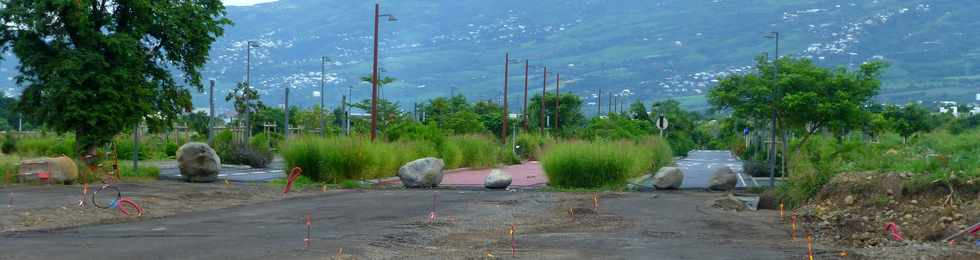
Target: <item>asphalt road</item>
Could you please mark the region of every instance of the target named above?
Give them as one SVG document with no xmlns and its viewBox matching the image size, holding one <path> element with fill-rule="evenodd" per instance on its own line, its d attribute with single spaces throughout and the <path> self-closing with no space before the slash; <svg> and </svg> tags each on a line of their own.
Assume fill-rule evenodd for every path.
<svg viewBox="0 0 980 260">
<path fill-rule="evenodd" d="M 322 259 L 335 256 L 342 247 L 344 255 L 362 259 L 477 259 L 489 253 L 510 259 L 510 244 L 504 228 L 514 222 L 519 256 L 526 259 L 785 259 L 803 257 L 806 244 L 788 241 L 786 229 L 776 223 L 775 213 L 764 211 L 734 213 L 711 208 L 706 202 L 719 194 L 692 192 L 625 193 L 600 195 L 600 214 L 590 213 L 592 194 L 529 192 L 451 191 L 411 191 L 389 190 L 359 192 L 341 191 L 314 196 L 118 224 L 96 225 L 69 229 L 38 232 L 0 234 L 0 259 Z M 312 245 L 304 251 L 305 224 L 303 220 L 308 213 L 312 216 Z M 435 195 L 438 199 L 438 222 L 429 226 L 425 221 Z M 581 211 L 575 220 L 568 220 L 568 206 Z"/>
<path fill-rule="evenodd" d="M 253 168 L 246 166 L 223 165 L 218 177 L 220 181 L 227 180 L 231 182 L 266 182 L 286 177 L 284 161 L 276 159 L 266 168 Z M 177 163 L 173 161 L 171 162 L 158 163 L 158 167 L 161 169 L 160 178 L 164 180 L 184 180 L 180 173 Z"/>
<path fill-rule="evenodd" d="M 705 150 L 690 151 L 687 157 L 677 162 L 678 166 L 684 174 L 684 179 L 681 188 L 690 189 L 700 189 L 707 188 L 711 177 L 715 170 L 722 167 L 729 167 L 738 174 L 738 180 L 737 187 L 740 188 L 758 186 L 754 179 L 747 175 L 742 174 L 743 170 L 741 161 L 734 156 L 728 151 Z"/>
</svg>

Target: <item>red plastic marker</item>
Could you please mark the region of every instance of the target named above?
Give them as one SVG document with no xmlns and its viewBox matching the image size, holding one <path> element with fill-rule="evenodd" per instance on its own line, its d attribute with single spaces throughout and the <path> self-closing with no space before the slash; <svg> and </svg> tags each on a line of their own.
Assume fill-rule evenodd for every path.
<svg viewBox="0 0 980 260">
<path fill-rule="evenodd" d="M 293 183 L 301 174 L 303 170 L 299 167 L 294 167 L 287 178 L 287 183 L 284 188 L 283 190 L 283 194 L 287 194 L 290 190 Z"/>
<path fill-rule="evenodd" d="M 131 216 L 131 214 L 125 209 L 124 205 L 127 205 L 133 209 L 136 210 L 136 214 L 141 217 L 144 213 L 144 210 L 137 204 L 129 198 L 123 197 L 117 202 L 116 206 L 119 210 L 122 213 L 127 216 Z"/>
<path fill-rule="evenodd" d="M 892 222 L 889 223 L 885 225 L 885 232 L 889 232 L 892 239 L 898 241 L 902 241 L 905 239 L 904 238 L 901 231 L 899 227 L 896 223 Z"/>
</svg>

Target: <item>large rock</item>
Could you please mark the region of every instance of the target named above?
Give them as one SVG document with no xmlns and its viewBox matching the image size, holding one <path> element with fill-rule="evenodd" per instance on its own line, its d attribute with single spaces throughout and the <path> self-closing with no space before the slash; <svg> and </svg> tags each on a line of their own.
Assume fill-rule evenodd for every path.
<svg viewBox="0 0 980 260">
<path fill-rule="evenodd" d="M 176 153 L 179 164 L 180 173 L 188 182 L 212 182 L 216 181 L 221 167 L 220 159 L 214 149 L 204 143 L 197 143 L 193 142 L 185 144 L 178 149 Z"/>
<path fill-rule="evenodd" d="M 679 168 L 673 167 L 664 167 L 659 170 L 653 177 L 653 182 L 654 186 L 658 189 L 679 189 L 682 185 L 684 176 L 682 172 Z"/>
<path fill-rule="evenodd" d="M 42 181 L 42 176 L 46 176 L 47 180 L 43 180 L 50 183 L 64 183 L 69 184 L 77 180 L 78 176 L 78 167 L 71 158 L 64 156 L 53 158 L 46 158 L 22 161 L 18 170 L 18 178 L 20 182 L 35 182 Z"/>
<path fill-rule="evenodd" d="M 709 181 L 709 190 L 717 190 L 724 191 L 733 190 L 736 186 L 738 179 L 735 172 L 731 168 L 727 167 L 722 167 L 720 168 L 716 169 Z"/>
<path fill-rule="evenodd" d="M 500 189 L 507 188 L 512 182 L 512 176 L 498 169 L 494 169 L 485 179 L 485 187 L 491 189 Z"/>
<path fill-rule="evenodd" d="M 399 169 L 399 178 L 405 187 L 410 188 L 437 187 L 441 183 L 443 176 L 443 171 L 444 163 L 442 159 L 428 157 L 420 159 L 407 163 Z"/>
</svg>

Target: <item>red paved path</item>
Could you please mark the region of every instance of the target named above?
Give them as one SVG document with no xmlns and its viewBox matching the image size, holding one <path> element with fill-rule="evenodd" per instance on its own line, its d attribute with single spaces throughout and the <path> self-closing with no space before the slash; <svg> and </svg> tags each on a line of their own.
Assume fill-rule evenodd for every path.
<svg viewBox="0 0 980 260">
<path fill-rule="evenodd" d="M 503 167 L 502 170 L 513 177 L 511 187 L 532 187 L 545 186 L 548 182 L 547 178 L 543 172 L 543 170 L 537 161 L 533 161 L 522 164 Z M 480 187 L 484 186 L 485 179 L 490 173 L 492 169 L 468 169 L 464 170 L 455 170 L 447 171 L 444 176 L 440 186 L 453 187 L 453 186 Z M 384 179 L 382 183 L 386 185 L 400 185 L 398 177 Z"/>
<path fill-rule="evenodd" d="M 542 186 L 546 185 L 548 181 L 540 165 L 536 160 L 522 164 L 503 167 L 502 170 L 513 177 L 511 187 L 519 187 Z M 474 186 L 483 187 L 486 178 L 490 173 L 492 169 L 483 169 L 479 170 L 465 170 L 450 172 L 444 175 L 441 186 Z"/>
</svg>

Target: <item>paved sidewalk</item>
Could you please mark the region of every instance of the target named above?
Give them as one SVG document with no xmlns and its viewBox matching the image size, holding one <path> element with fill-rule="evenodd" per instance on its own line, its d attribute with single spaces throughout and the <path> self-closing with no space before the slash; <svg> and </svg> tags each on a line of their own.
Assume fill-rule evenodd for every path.
<svg viewBox="0 0 980 260">
<path fill-rule="evenodd" d="M 540 165 L 537 161 L 530 161 L 523 164 L 506 166 L 500 169 L 513 177 L 513 181 L 510 187 L 542 187 L 546 185 L 548 181 Z M 490 173 L 492 169 L 480 169 L 478 170 L 463 170 L 450 172 L 444 175 L 441 186 L 483 187 L 486 178 Z"/>
</svg>

